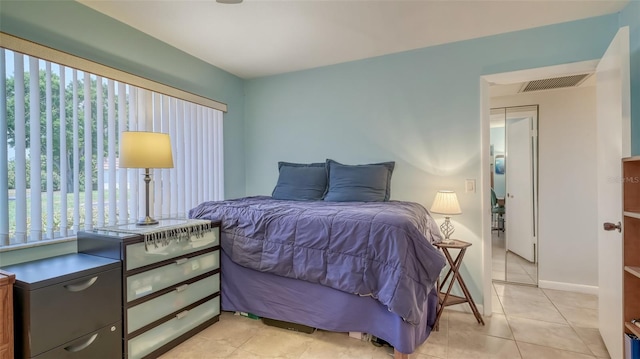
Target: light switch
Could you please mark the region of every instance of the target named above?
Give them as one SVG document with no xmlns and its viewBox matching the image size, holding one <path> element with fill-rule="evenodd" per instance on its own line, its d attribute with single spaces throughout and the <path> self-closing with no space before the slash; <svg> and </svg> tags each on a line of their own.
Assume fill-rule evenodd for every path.
<svg viewBox="0 0 640 359">
<path fill-rule="evenodd" d="M 475 193 L 476 189 L 476 184 L 475 179 L 466 179 L 465 182 L 465 193 Z"/>
</svg>

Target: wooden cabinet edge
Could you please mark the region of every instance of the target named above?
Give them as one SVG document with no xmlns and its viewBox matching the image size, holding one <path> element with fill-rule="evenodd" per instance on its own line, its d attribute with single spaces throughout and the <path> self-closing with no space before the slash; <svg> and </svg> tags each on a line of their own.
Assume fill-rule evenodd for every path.
<svg viewBox="0 0 640 359">
<path fill-rule="evenodd" d="M 639 278 L 640 278 L 640 267 L 634 266 L 625 266 L 624 269 L 627 272 Z"/>
</svg>

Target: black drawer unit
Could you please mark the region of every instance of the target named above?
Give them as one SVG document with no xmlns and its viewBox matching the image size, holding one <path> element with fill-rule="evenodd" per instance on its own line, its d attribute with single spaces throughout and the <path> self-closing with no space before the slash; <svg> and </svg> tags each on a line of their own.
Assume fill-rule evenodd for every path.
<svg viewBox="0 0 640 359">
<path fill-rule="evenodd" d="M 122 275 L 121 261 L 89 255 L 76 253 L 8 266 L 2 269 L 15 273 L 16 277 L 14 292 L 15 354 L 17 358 L 114 358 L 122 356 L 122 326 L 121 322 L 122 294 L 120 279 Z"/>
</svg>

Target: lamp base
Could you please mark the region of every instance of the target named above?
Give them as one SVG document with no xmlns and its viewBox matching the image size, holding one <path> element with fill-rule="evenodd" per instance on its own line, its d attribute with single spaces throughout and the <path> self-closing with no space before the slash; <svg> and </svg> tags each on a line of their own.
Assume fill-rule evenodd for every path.
<svg viewBox="0 0 640 359">
<path fill-rule="evenodd" d="M 146 217 L 139 220 L 139 221 L 135 224 L 139 226 L 154 225 L 159 223 L 159 221 L 154 219 L 149 216 L 146 216 Z"/>
<path fill-rule="evenodd" d="M 450 217 L 446 216 L 445 217 L 445 221 L 441 224 L 440 229 L 442 233 L 443 233 L 445 237 L 444 240 L 449 242 L 446 243 L 450 243 L 450 237 L 454 232 L 455 230 L 453 225 L 450 221 Z"/>
</svg>

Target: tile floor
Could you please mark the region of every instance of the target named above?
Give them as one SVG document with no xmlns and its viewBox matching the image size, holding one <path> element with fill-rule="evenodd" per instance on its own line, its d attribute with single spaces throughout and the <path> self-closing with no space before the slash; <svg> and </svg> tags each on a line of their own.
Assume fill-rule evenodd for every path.
<svg viewBox="0 0 640 359">
<path fill-rule="evenodd" d="M 506 239 L 508 235 L 508 230 L 502 232 L 492 231 L 492 279 L 497 280 L 528 284 L 537 285 L 537 265 L 524 259 L 516 254 L 506 251 Z"/>
<path fill-rule="evenodd" d="M 471 314 L 447 309 L 443 314 L 440 324 L 440 331 L 432 333 L 426 342 L 411 355 L 410 359 L 503 358 L 545 359 L 609 358 L 597 328 L 597 297 L 593 295 L 513 285 L 494 284 L 493 302 L 494 312 L 491 317 L 485 317 L 486 326 L 479 326 Z M 350 338 L 346 334 L 318 331 L 309 335 L 266 326 L 259 321 L 223 312 L 220 322 L 206 329 L 161 357 L 163 359 L 183 358 L 292 359 L 386 359 L 393 357 L 390 348 L 378 348 L 369 343 Z"/>
</svg>

